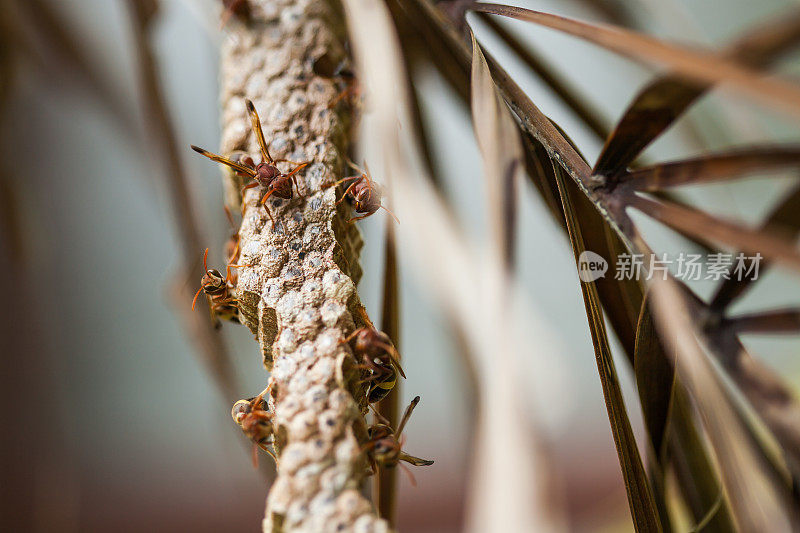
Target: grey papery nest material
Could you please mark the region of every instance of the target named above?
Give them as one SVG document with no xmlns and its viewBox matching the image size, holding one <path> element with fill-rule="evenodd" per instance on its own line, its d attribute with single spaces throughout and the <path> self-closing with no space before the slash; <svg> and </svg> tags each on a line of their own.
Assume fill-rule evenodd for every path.
<svg viewBox="0 0 800 533">
<path fill-rule="evenodd" d="M 355 286 L 361 274 L 357 256 L 363 243 L 355 225 L 345 223 L 349 215 L 344 204 L 337 209 L 335 188 L 322 186 L 343 176 L 352 118 L 329 108 L 343 87 L 333 78 L 315 74 L 315 64 L 335 65 L 346 58 L 344 22 L 326 1 L 312 0 L 251 1 L 251 19 L 247 24 L 234 18 L 229 22 L 221 53 L 223 125 L 222 152 L 226 155 L 242 150 L 254 156 L 260 152 L 246 112 L 245 97 L 252 100 L 261 118 L 272 158 L 311 162 L 299 175 L 299 187 L 305 198 L 270 199 L 268 206 L 276 220 L 274 231 L 264 207 L 257 203 L 266 191 L 256 188 L 245 191 L 238 264 L 251 265 L 240 269 L 236 292 L 240 302 L 240 318 L 257 336 L 267 369 L 272 371 L 270 404 L 274 413 L 275 447 L 278 454 L 277 477 L 269 493 L 263 531 L 386 531 L 389 526 L 375 515 L 372 505 L 358 490 L 368 470 L 361 444 L 366 436 L 364 393 L 350 348 L 340 341 L 355 328 L 365 324 Z M 226 172 L 227 205 L 238 210 L 241 178 Z M 288 162 L 278 164 L 283 172 L 293 168 Z"/>
</svg>

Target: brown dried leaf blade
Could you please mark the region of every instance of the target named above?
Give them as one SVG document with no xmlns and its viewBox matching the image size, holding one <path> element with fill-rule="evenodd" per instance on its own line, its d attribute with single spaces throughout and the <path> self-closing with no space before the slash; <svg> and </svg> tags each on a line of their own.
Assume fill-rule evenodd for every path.
<svg viewBox="0 0 800 533">
<path fill-rule="evenodd" d="M 711 85 L 690 81 L 673 74 L 669 74 L 652 81 L 638 93 L 605 143 L 594 169 L 594 174 L 615 175 L 624 170 L 649 144 L 669 127 L 686 109 L 709 89 Z M 800 42 L 800 10 L 794 10 L 789 15 L 785 15 L 749 32 L 730 47 L 724 55 L 752 67 L 763 67 Z"/>
<path fill-rule="evenodd" d="M 548 64 L 546 60 L 538 55 L 530 46 L 524 45 L 510 32 L 505 28 L 493 17 L 481 12 L 480 18 L 523 62 L 529 68 L 552 90 L 554 94 L 578 116 L 591 131 L 601 139 L 605 139 L 608 135 L 608 127 L 603 119 L 596 109 L 579 94 L 578 90 L 574 87 Z"/>
<path fill-rule="evenodd" d="M 662 530 L 660 518 L 631 427 L 620 388 L 606 332 L 597 290 L 592 282 L 581 283 L 581 287 L 607 410 L 627 492 L 630 509 L 636 531 L 651 532 Z M 564 209 L 568 231 L 576 262 L 585 249 L 583 241 L 568 194 L 564 178 L 559 167 L 556 167 L 556 177 Z"/>
<path fill-rule="evenodd" d="M 800 332 L 800 310 L 794 309 L 788 309 L 784 310 L 776 310 L 738 316 L 727 320 L 724 327 L 737 334 L 745 333 L 758 334 L 783 334 Z"/>
<path fill-rule="evenodd" d="M 663 463 L 665 448 L 665 436 L 670 412 L 675 381 L 674 368 L 675 356 L 663 348 L 648 308 L 647 297 L 642 304 L 637 326 L 634 365 L 634 371 L 645 422 L 653 449 L 659 462 Z"/>
<path fill-rule="evenodd" d="M 652 141 L 672 124 L 692 103 L 704 93 L 708 86 L 704 84 L 690 82 L 678 76 L 666 76 L 650 82 L 636 97 L 624 114 L 620 121 L 606 141 L 593 170 L 593 174 L 613 176 L 625 170 L 628 166 Z"/>
<path fill-rule="evenodd" d="M 673 69 L 681 75 L 701 83 L 727 83 L 734 89 L 768 105 L 778 107 L 800 116 L 800 86 L 776 76 L 768 76 L 746 68 L 715 53 L 690 49 L 655 39 L 649 36 L 609 25 L 595 25 L 559 16 L 511 6 L 478 2 L 470 7 L 474 10 L 509 17 L 548 27 L 588 41 L 614 52 L 642 62 L 661 64 Z"/>
<path fill-rule="evenodd" d="M 397 254 L 393 221 L 387 219 L 385 234 L 386 238 L 384 255 L 385 261 L 383 285 L 381 329 L 392 341 L 395 347 L 399 351 L 400 325 L 400 312 L 398 288 L 398 273 Z M 380 470 L 374 484 L 377 490 L 377 503 L 379 515 L 390 523 L 391 527 L 396 527 L 397 477 L 397 468 L 385 468 Z M 397 427 L 401 380 L 397 380 L 395 387 L 378 404 L 377 409 L 380 415 L 389 421 L 391 427 Z"/>
<path fill-rule="evenodd" d="M 764 228 L 774 227 L 777 229 L 785 231 L 789 237 L 796 238 L 800 230 L 800 186 L 798 186 L 784 198 L 768 217 L 765 223 Z M 733 277 L 724 281 L 713 298 L 710 307 L 715 310 L 723 310 L 739 297 L 745 293 L 755 280 L 752 275 L 741 278 Z M 768 267 L 768 263 L 764 260 L 760 266 L 761 275 Z"/>
<path fill-rule="evenodd" d="M 503 99 L 498 94 L 483 53 L 473 34 L 472 38 L 473 54 L 471 84 L 472 93 L 471 102 L 473 122 L 476 136 L 484 163 L 484 172 L 487 183 L 487 201 L 490 218 L 489 224 L 493 231 L 492 240 L 500 249 L 500 256 L 508 269 L 512 266 L 516 216 L 516 179 L 522 167 L 522 146 L 517 128 Z"/>
<path fill-rule="evenodd" d="M 693 208 L 670 202 L 660 202 L 640 196 L 632 195 L 628 197 L 629 205 L 641 211 L 650 217 L 676 229 L 707 240 L 716 241 L 736 247 L 744 252 L 763 255 L 763 257 L 783 263 L 794 268 L 800 269 L 800 252 L 789 239 L 784 236 L 760 230 L 753 230 L 733 223 L 727 222 Z"/>
<path fill-rule="evenodd" d="M 638 191 L 651 191 L 684 185 L 704 183 L 737 178 L 754 172 L 775 170 L 800 165 L 800 147 L 752 147 L 716 154 L 705 155 L 694 158 L 648 166 L 623 175 L 619 180 Z"/>
</svg>

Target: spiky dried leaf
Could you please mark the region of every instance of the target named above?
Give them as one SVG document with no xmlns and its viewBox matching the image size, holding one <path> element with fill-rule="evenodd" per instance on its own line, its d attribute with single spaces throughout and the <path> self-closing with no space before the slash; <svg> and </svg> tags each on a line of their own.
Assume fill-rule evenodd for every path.
<svg viewBox="0 0 800 533">
<path fill-rule="evenodd" d="M 791 503 L 787 487 L 765 460 L 762 451 L 754 446 L 728 398 L 721 383 L 696 337 L 692 317 L 681 290 L 674 281 L 654 278 L 652 282 L 653 312 L 661 331 L 665 332 L 664 340 L 670 348 L 676 350 L 678 375 L 687 388 L 700 413 L 722 473 L 722 479 L 732 512 L 740 529 L 745 531 L 782 530 L 788 531 L 797 526 L 798 517 Z"/>
<path fill-rule="evenodd" d="M 707 240 L 716 241 L 732 246 L 748 253 L 759 254 L 766 258 L 800 269 L 800 252 L 789 238 L 766 231 L 750 229 L 731 222 L 727 222 L 693 208 L 670 202 L 659 202 L 642 196 L 632 195 L 628 197 L 628 205 L 637 209 L 654 219 L 674 228 Z"/>
<path fill-rule="evenodd" d="M 516 125 L 504 101 L 497 92 L 482 51 L 473 34 L 473 56 L 471 86 L 472 92 L 471 102 L 474 130 L 484 162 L 484 174 L 487 181 L 487 204 L 489 212 L 489 223 L 492 230 L 490 238 L 494 246 L 499 246 L 499 255 L 509 269 L 512 265 L 516 218 L 516 191 L 519 174 L 522 168 L 522 148 Z"/>
<path fill-rule="evenodd" d="M 662 530 L 661 520 L 641 459 L 625 406 L 607 336 L 598 294 L 593 282 L 582 282 L 581 286 L 588 320 L 609 419 L 625 483 L 631 513 L 636 531 L 651 532 Z M 560 170 L 555 173 L 564 208 L 567 226 L 574 256 L 577 264 L 580 255 L 586 250 L 567 191 L 565 182 Z"/>
<path fill-rule="evenodd" d="M 773 210 L 764 223 L 765 228 L 775 227 L 786 232 L 787 236 L 794 238 L 800 233 L 800 185 L 785 196 L 783 200 Z M 728 306 L 739 297 L 743 295 L 755 280 L 755 270 L 753 273 L 740 279 L 736 276 L 726 280 L 721 284 L 711 302 L 710 307 L 714 310 L 720 311 Z M 767 261 L 763 261 L 760 268 L 762 275 L 769 265 Z"/>
<path fill-rule="evenodd" d="M 674 371 L 675 358 L 673 353 L 666 352 L 661 342 L 650 313 L 646 297 L 642 304 L 636 334 L 636 345 L 634 361 L 634 373 L 645 422 L 653 450 L 659 463 L 663 463 L 665 459 L 665 438 L 672 402 L 673 390 L 675 382 Z"/>
<path fill-rule="evenodd" d="M 772 171 L 789 167 L 800 166 L 800 147 L 748 147 L 728 152 L 706 155 L 674 162 L 662 163 L 641 168 L 620 176 L 620 182 L 637 191 L 651 191 L 684 185 L 706 183 L 737 178 L 760 171 Z"/>
<path fill-rule="evenodd" d="M 675 122 L 678 117 L 712 86 L 685 79 L 672 73 L 655 79 L 639 91 L 627 108 L 611 135 L 607 139 L 595 165 L 594 173 L 602 175 L 615 175 L 627 168 L 649 144 Z M 722 55 L 751 67 L 764 67 L 800 42 L 800 10 L 795 9 L 788 15 L 784 14 L 764 25 L 748 32 L 729 47 Z"/>
</svg>

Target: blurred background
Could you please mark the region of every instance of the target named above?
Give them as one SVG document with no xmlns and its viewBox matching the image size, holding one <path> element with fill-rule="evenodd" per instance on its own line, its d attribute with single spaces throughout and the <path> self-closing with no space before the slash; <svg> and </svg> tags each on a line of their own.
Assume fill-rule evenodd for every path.
<svg viewBox="0 0 800 533">
<path fill-rule="evenodd" d="M 173 296 L 182 254 L 162 161 L 153 155 L 144 125 L 131 18 L 126 2 L 97 0 L 4 0 L 3 6 L 0 129 L 1 256 L 4 283 L 2 329 L 2 523 L 4 531 L 259 531 L 270 471 L 264 454 L 260 471 L 251 466 L 248 444 L 229 416 L 233 401 L 262 391 L 267 379 L 257 345 L 247 328 L 227 323 L 221 333 L 235 359 L 236 397 L 225 397 L 208 375 L 179 316 L 191 303 Z M 552 457 L 552 468 L 574 531 L 632 531 L 623 484 L 610 432 L 572 256 L 566 239 L 526 182 L 520 204 L 519 276 L 551 335 L 548 360 L 527 365 L 530 383 L 529 410 Z M 437 461 L 433 467 L 415 469 L 417 488 L 400 475 L 399 526 L 403 531 L 458 531 L 461 526 L 469 458 L 471 400 L 455 342 L 445 319 L 403 263 L 411 242 L 400 242 L 402 354 L 408 379 L 402 383 L 403 406 L 416 394 L 423 398 L 407 430 L 407 451 Z M 163 0 L 153 23 L 151 42 L 200 224 L 213 265 L 222 264 L 222 246 L 230 231 L 222 210 L 220 170 L 189 150 L 189 142 L 214 150 L 219 145 L 218 44 L 228 36 L 219 29 L 219 5 L 213 0 Z M 445 191 L 465 232 L 479 242 L 485 236 L 481 168 L 469 114 L 432 67 L 413 73 Z M 720 48 L 744 28 L 797 4 L 789 0 L 630 0 L 621 4 L 635 28 L 666 39 Z M 796 123 L 715 91 L 647 151 L 657 160 L 750 142 L 799 140 Z M 570 37 L 519 22 L 506 25 L 538 48 L 595 105 L 610 126 L 652 72 Z M 602 146 L 574 115 L 475 20 L 476 32 L 542 110 L 564 128 L 591 162 Z M 710 211 L 733 213 L 746 221 L 757 221 L 792 181 L 755 177 L 734 189 L 726 185 L 693 187 L 685 194 L 705 202 Z M 360 222 L 365 238 L 360 295 L 374 319 L 380 315 L 384 214 Z M 794 384 L 800 380 L 798 338 L 744 338 L 745 343 Z M 740 310 L 797 303 L 798 279 L 777 269 L 738 305 Z M 518 5 L 594 21 L 605 20 L 591 1 L 525 1 Z M 641 221 L 654 247 L 671 253 L 690 249 L 670 232 Z M 642 437 L 642 424 L 627 362 L 617 361 L 637 436 Z M 79 43 L 93 80 L 72 62 L 61 31 Z M 800 60 L 780 65 L 784 73 L 800 73 Z M 707 295 L 712 284 L 692 286 Z"/>
</svg>

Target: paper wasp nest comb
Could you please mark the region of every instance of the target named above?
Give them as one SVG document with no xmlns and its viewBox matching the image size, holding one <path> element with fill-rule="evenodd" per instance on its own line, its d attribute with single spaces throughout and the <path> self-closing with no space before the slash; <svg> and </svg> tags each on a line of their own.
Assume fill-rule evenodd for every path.
<svg viewBox="0 0 800 533">
<path fill-rule="evenodd" d="M 268 497 L 264 531 L 376 531 L 388 530 L 386 523 L 375 516 L 372 506 L 358 491 L 367 469 L 359 441 L 364 439 L 364 393 L 352 372 L 343 372 L 340 367 L 354 364 L 348 345 L 340 343 L 347 333 L 364 324 L 356 311 L 361 305 L 354 288 L 361 274 L 357 257 L 363 242 L 354 224 L 347 224 L 344 205 L 337 209 L 335 188 L 322 188 L 342 176 L 351 120 L 343 103 L 332 107 L 342 89 L 337 78 L 320 75 L 315 67 L 319 62 L 336 63 L 345 59 L 344 25 L 328 3 L 318 0 L 250 1 L 250 17 L 246 23 L 233 17 L 227 24 L 222 50 L 222 95 L 223 117 L 222 153 L 228 156 L 239 150 L 256 156 L 260 150 L 245 109 L 245 98 L 252 100 L 260 116 L 271 157 L 311 163 L 297 174 L 302 198 L 268 200 L 267 206 L 276 220 L 274 229 L 260 200 L 265 191 L 255 188 L 245 191 L 238 264 L 253 266 L 240 268 L 237 289 L 242 321 L 257 335 L 266 367 L 272 371 L 270 402 L 275 418 L 278 475 Z M 226 179 L 226 202 L 232 210 L 239 209 L 240 178 L 229 172 Z"/>
</svg>

